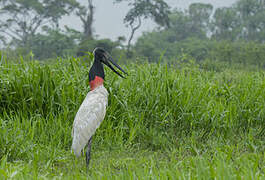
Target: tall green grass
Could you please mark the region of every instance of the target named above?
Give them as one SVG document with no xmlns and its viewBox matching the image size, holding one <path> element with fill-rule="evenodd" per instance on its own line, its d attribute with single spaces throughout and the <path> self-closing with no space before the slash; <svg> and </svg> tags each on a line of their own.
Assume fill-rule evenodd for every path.
<svg viewBox="0 0 265 180">
<path fill-rule="evenodd" d="M 153 176 L 157 176 L 161 173 L 168 177 L 182 177 L 189 178 L 218 177 L 222 172 L 229 173 L 236 173 L 236 168 L 240 169 L 237 177 L 248 175 L 246 163 L 240 165 L 240 161 L 253 162 L 250 166 L 249 172 L 257 173 L 252 177 L 259 177 L 264 176 L 265 142 L 265 72 L 254 72 L 226 70 L 222 72 L 206 71 L 193 66 L 178 68 L 164 64 L 128 64 L 126 68 L 130 75 L 126 79 L 122 79 L 106 68 L 106 78 L 105 85 L 109 92 L 109 105 L 105 119 L 94 137 L 93 146 L 96 158 L 102 163 L 94 164 L 94 174 L 90 176 L 123 178 L 128 177 L 134 179 L 142 174 Z M 26 167 L 19 172 L 28 172 L 32 165 L 37 177 L 41 174 L 45 174 L 45 167 L 50 178 L 54 168 L 65 176 L 69 176 L 66 166 L 73 168 L 71 163 L 75 161 L 70 152 L 72 123 L 76 112 L 89 90 L 88 76 L 89 64 L 79 59 L 73 58 L 69 59 L 58 59 L 56 63 L 44 64 L 36 61 L 15 63 L 1 63 L 0 68 L 0 159 L 2 159 L 2 168 L 9 169 L 11 173 L 17 168 Z M 104 163 L 104 154 L 105 150 L 111 154 L 128 152 L 128 162 L 125 156 L 117 157 L 117 162 L 112 157 L 105 157 L 109 165 Z M 148 152 L 152 158 L 146 158 L 147 164 L 143 165 L 143 169 L 137 169 L 139 162 L 145 161 L 144 152 Z M 121 175 L 105 176 L 103 172 L 111 172 L 118 168 Z M 121 167 L 116 167 L 115 163 L 124 163 Z M 169 163 L 168 170 L 163 168 L 167 162 Z M 82 177 L 88 174 L 84 172 L 78 175 Z M 133 155 L 143 153 L 143 157 Z M 130 174 L 126 174 L 126 170 L 131 170 Z M 7 177 L 13 175 L 5 172 Z M 153 155 L 156 151 L 160 155 Z M 76 166 L 82 168 L 78 162 Z M 135 167 L 136 174 L 132 174 Z M 157 157 L 162 162 L 157 162 Z M 206 174 L 200 176 L 200 172 Z M 217 172 L 216 168 L 221 168 Z"/>
</svg>

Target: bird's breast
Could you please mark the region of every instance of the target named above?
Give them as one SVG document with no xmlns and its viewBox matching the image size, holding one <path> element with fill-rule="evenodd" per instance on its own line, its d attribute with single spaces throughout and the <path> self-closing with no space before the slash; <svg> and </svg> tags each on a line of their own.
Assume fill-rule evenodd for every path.
<svg viewBox="0 0 265 180">
<path fill-rule="evenodd" d="M 104 86 L 100 85 L 93 90 L 89 92 L 80 107 L 77 113 L 74 121 L 72 134 L 73 138 L 72 148 L 75 154 L 78 156 L 80 155 L 81 151 L 84 147 L 88 141 L 95 132 L 98 127 L 99 127 L 105 116 L 107 104 L 108 102 L 108 93 Z"/>
</svg>

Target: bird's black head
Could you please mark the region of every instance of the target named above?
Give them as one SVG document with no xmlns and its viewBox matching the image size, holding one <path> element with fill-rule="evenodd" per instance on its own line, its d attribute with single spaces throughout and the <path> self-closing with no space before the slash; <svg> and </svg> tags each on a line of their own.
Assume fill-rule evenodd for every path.
<svg viewBox="0 0 265 180">
<path fill-rule="evenodd" d="M 93 52 L 94 58 L 94 62 L 89 72 L 89 80 L 90 82 L 94 80 L 95 80 L 96 76 L 97 76 L 103 79 L 104 81 L 105 76 L 104 71 L 103 64 L 107 65 L 110 69 L 123 78 L 125 77 L 119 73 L 119 72 L 115 70 L 111 64 L 112 64 L 116 67 L 121 71 L 126 74 L 128 74 L 117 64 L 116 64 L 110 55 L 104 49 L 100 48 L 96 47 Z"/>
</svg>

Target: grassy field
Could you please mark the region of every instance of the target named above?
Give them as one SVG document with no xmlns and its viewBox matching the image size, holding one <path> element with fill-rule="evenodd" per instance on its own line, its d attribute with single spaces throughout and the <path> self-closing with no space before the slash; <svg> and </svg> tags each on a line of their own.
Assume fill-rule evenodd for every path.
<svg viewBox="0 0 265 180">
<path fill-rule="evenodd" d="M 92 147 L 92 157 L 90 170 L 86 170 L 84 157 L 77 159 L 71 152 L 71 130 L 74 117 L 88 90 L 88 64 L 75 58 L 71 59 L 58 59 L 57 63 L 43 64 L 35 61 L 15 63 L 4 63 L 0 65 L 0 179 L 49 179 L 54 178 L 71 179 L 76 178 L 87 179 L 265 179 L 265 71 L 227 70 L 218 72 L 202 70 L 195 66 L 185 65 L 181 67 L 162 64 L 129 64 L 125 67 L 131 76 L 123 80 L 107 69 L 105 85 L 109 92 L 109 105 L 106 117 L 94 137 Z"/>
</svg>

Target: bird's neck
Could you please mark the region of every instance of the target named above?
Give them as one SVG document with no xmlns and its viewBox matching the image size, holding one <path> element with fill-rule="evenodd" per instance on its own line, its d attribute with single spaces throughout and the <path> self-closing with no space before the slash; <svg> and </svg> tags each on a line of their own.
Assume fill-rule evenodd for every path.
<svg viewBox="0 0 265 180">
<path fill-rule="evenodd" d="M 104 74 L 104 69 L 102 64 L 99 60 L 95 59 L 93 64 L 89 72 L 89 79 L 90 89 L 93 90 L 98 87 L 98 86 L 103 85 L 105 75 Z"/>
<path fill-rule="evenodd" d="M 99 86 L 103 85 L 104 79 L 98 76 L 95 76 L 94 80 L 93 80 L 89 82 L 91 91 L 95 89 Z"/>
</svg>

